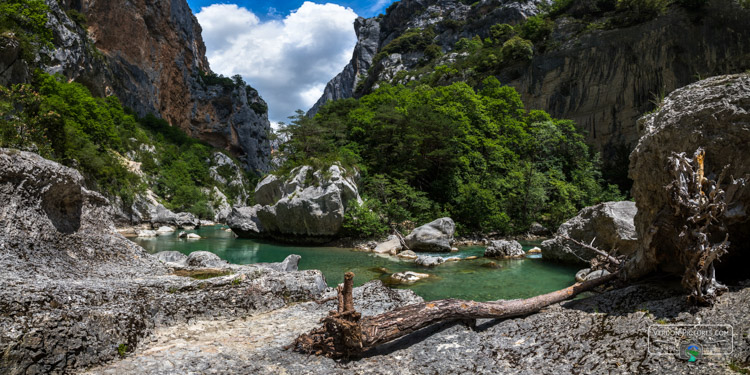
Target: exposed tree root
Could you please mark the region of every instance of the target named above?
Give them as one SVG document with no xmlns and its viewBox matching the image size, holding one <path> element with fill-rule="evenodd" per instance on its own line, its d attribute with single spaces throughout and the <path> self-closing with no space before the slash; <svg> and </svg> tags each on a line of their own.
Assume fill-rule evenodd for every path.
<svg viewBox="0 0 750 375">
<path fill-rule="evenodd" d="M 705 150 L 698 149 L 691 160 L 684 153 L 674 154 L 670 159 L 670 169 L 675 179 L 667 188 L 671 197 L 670 203 L 674 211 L 680 233 L 674 241 L 679 255 L 679 261 L 685 268 L 682 282 L 683 286 L 691 291 L 690 299 L 696 304 L 714 304 L 716 297 L 728 289 L 717 281 L 713 262 L 726 253 L 729 247 L 728 234 L 723 219 L 727 208 L 726 193 L 720 186 L 728 166 L 723 169 L 717 180 L 706 179 L 704 168 Z M 731 178 L 728 188 L 733 191 L 738 182 Z"/>
</svg>

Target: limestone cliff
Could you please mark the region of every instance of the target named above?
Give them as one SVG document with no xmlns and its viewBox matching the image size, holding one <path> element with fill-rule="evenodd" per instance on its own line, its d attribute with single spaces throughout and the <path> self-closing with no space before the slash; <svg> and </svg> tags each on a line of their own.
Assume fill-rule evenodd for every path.
<svg viewBox="0 0 750 375">
<path fill-rule="evenodd" d="M 517 89 L 528 109 L 543 109 L 556 117 L 573 119 L 586 134 L 588 143 L 603 155 L 606 162 L 627 165 L 627 155 L 638 140 L 637 117 L 654 108 L 654 103 L 673 90 L 707 76 L 744 71 L 750 67 L 750 10 L 744 9 L 735 0 L 710 0 L 698 11 L 673 4 L 661 15 L 652 20 L 625 27 L 607 26 L 607 18 L 593 19 L 578 15 L 582 11 L 574 6 L 564 14 L 554 17 L 554 25 L 545 50 L 536 50 L 530 61 L 505 64 L 494 69 L 499 80 Z M 312 115 L 326 100 L 362 96 L 383 82 L 404 83 L 417 78 L 404 73 L 419 75 L 425 60 L 423 51 L 381 54 L 388 44 L 409 29 L 423 28 L 433 25 L 434 35 L 432 41 L 446 53 L 435 64 L 449 64 L 463 56 L 451 52 L 458 38 L 477 36 L 486 38 L 492 25 L 499 23 L 516 24 L 540 12 L 537 2 L 483 0 L 471 6 L 452 0 L 403 0 L 392 5 L 384 16 L 355 22 L 359 38 L 352 61 L 341 74 L 329 83 L 322 98 L 311 110 Z M 473 73 L 464 71 L 455 80 L 466 80 Z"/>
<path fill-rule="evenodd" d="M 230 151 L 242 161 L 247 169 L 262 172 L 267 171 L 270 154 L 270 145 L 267 135 L 270 130 L 266 104 L 255 90 L 240 80 L 218 79 L 210 71 L 201 34 L 201 28 L 185 0 L 130 1 L 122 0 L 99 1 L 91 0 L 45 0 L 50 8 L 48 27 L 53 33 L 54 49 L 44 49 L 36 63 L 49 73 L 58 73 L 84 84 L 97 96 L 116 94 L 125 105 L 141 116 L 152 113 L 179 127 L 192 136 L 205 141 L 213 146 Z M 10 40 L 0 39 L 0 45 L 6 45 L 0 55 L 0 84 L 25 82 L 33 68 L 18 60 Z M 13 77 L 4 77 L 7 70 L 13 72 Z M 84 17 L 70 17 L 81 13 Z"/>
<path fill-rule="evenodd" d="M 205 47 L 201 35 L 201 28 L 185 0 L 133 1 L 104 1 L 84 0 L 73 2 L 88 19 L 88 31 L 97 48 L 108 57 L 115 77 L 114 90 L 123 101 L 142 115 L 151 112 L 159 113 L 164 119 L 214 146 L 232 151 L 251 170 L 266 171 L 271 149 L 266 135 L 270 128 L 265 104 L 256 91 L 242 84 L 231 85 L 210 85 L 200 79 L 201 73 L 210 72 L 209 64 L 205 56 Z M 254 102 L 261 105 L 251 107 Z"/>
</svg>

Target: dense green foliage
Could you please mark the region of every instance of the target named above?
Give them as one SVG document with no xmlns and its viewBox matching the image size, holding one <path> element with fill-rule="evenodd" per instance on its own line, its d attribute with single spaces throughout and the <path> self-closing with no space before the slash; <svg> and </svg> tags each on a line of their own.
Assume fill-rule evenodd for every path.
<svg viewBox="0 0 750 375">
<path fill-rule="evenodd" d="M 17 85 L 10 88 L 0 87 L 0 146 L 34 151 L 45 157 L 78 169 L 84 175 L 87 186 L 111 197 L 119 197 L 126 204 L 132 202 L 135 194 L 143 193 L 148 185 L 165 200 L 165 205 L 171 209 L 191 212 L 201 217 L 209 217 L 216 203 L 214 197 L 203 190 L 217 186 L 232 199 L 242 199 L 238 185 L 220 184 L 210 177 L 211 157 L 216 150 L 191 138 L 178 128 L 170 126 L 167 122 L 150 115 L 139 121 L 125 110 L 116 97 L 96 98 L 82 85 L 45 74 L 38 74 L 33 84 Z M 134 161 L 141 163 L 142 177 L 128 169 L 124 155 Z M 235 177 L 223 170 L 224 177 Z M 248 183 L 246 175 L 241 182 Z"/>
<path fill-rule="evenodd" d="M 24 59 L 28 61 L 32 60 L 34 55 L 41 46 L 51 46 L 52 38 L 52 34 L 50 30 L 45 27 L 48 18 L 47 13 L 49 9 L 43 0 L 4 0 L 0 2 L 0 33 L 5 37 L 12 37 L 18 40 L 24 53 Z"/>
<path fill-rule="evenodd" d="M 621 198 L 615 188 L 603 186 L 596 156 L 591 153 L 571 121 L 553 119 L 542 111 L 526 112 L 515 89 L 502 85 L 494 78 L 486 78 L 477 92 L 464 82 L 438 87 L 423 85 L 412 87 L 386 85 L 358 100 L 348 99 L 329 103 L 312 119 L 299 114 L 281 131 L 289 140 L 282 150 L 288 157 L 285 170 L 303 164 L 323 165 L 339 160 L 348 168 L 358 167 L 363 177 L 361 188 L 367 204 L 350 211 L 348 229 L 362 228 L 365 235 L 382 230 L 388 225 L 411 221 L 420 224 L 448 214 L 458 223 L 459 230 L 508 233 L 523 232 L 534 220 L 555 225 L 573 215 L 582 207 L 605 200 Z"/>
</svg>

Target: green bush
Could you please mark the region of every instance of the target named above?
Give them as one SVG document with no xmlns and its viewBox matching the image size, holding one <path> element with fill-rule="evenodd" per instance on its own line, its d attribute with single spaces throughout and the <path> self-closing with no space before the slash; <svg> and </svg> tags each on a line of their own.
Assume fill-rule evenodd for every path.
<svg viewBox="0 0 750 375">
<path fill-rule="evenodd" d="M 368 238 L 383 234 L 387 232 L 388 228 L 382 221 L 378 214 L 371 210 L 371 204 L 369 200 L 365 199 L 361 204 L 354 200 L 350 201 L 343 220 L 342 228 L 345 235 L 361 238 Z"/>
<path fill-rule="evenodd" d="M 557 226 L 580 208 L 616 196 L 616 190 L 603 185 L 597 157 L 591 153 L 571 121 L 553 119 L 542 111 L 526 112 L 517 92 L 491 77 L 484 80 L 478 93 L 462 82 L 440 87 L 417 85 L 410 87 L 385 85 L 358 100 L 352 99 L 328 102 L 312 120 L 300 113 L 284 131 L 289 140 L 282 151 L 288 159 L 283 169 L 289 170 L 297 165 L 331 163 L 346 154 L 350 165 L 355 165 L 361 172 L 360 192 L 368 198 L 365 207 L 353 208 L 347 226 L 351 231 L 358 230 L 365 236 L 379 231 L 384 224 L 397 225 L 404 222 L 425 223 L 446 215 L 454 218 L 461 230 L 506 233 L 522 233 L 534 220 Z M 447 66 L 443 69 L 458 70 L 454 67 Z"/>
<path fill-rule="evenodd" d="M 242 83 L 243 86 L 245 84 L 240 75 L 236 75 L 235 78 L 236 79 L 225 77 L 224 76 L 210 71 L 206 72 L 199 69 L 198 76 L 200 80 L 204 86 L 210 86 L 219 85 L 225 88 L 233 88 L 237 85 L 236 78 L 239 77 L 239 79 Z"/>
<path fill-rule="evenodd" d="M 74 9 L 69 9 L 66 13 L 71 20 L 84 30 L 88 29 L 87 28 L 87 17 L 83 14 Z"/>
<path fill-rule="evenodd" d="M 454 48 L 458 51 L 463 51 L 474 52 L 479 49 L 483 46 L 482 39 L 476 36 L 471 39 L 465 38 L 461 38 L 455 43 Z"/>
<path fill-rule="evenodd" d="M 750 0 L 738 0 L 739 3 L 741 7 L 743 7 L 745 9 L 750 9 Z"/>
<path fill-rule="evenodd" d="M 435 44 L 430 44 L 432 45 L 427 46 L 424 51 L 425 57 L 428 60 L 433 60 L 441 56 L 442 54 L 442 48 Z"/>
<path fill-rule="evenodd" d="M 708 0 L 678 0 L 677 3 L 688 9 L 696 10 L 700 9 L 706 4 L 707 4 Z"/>
<path fill-rule="evenodd" d="M 267 113 L 268 109 L 268 107 L 266 103 L 258 101 L 260 102 L 254 102 L 250 103 L 250 108 L 255 112 L 260 115 Z"/>
<path fill-rule="evenodd" d="M 554 23 L 549 19 L 539 15 L 530 17 L 522 24 L 518 26 L 521 30 L 517 33 L 523 38 L 535 42 L 539 42 L 545 39 L 553 30 Z"/>
<path fill-rule="evenodd" d="M 417 51 L 424 51 L 428 46 L 432 44 L 435 37 L 435 33 L 433 27 L 429 27 L 424 29 L 417 28 L 408 30 L 406 31 L 386 45 L 381 51 L 387 54 L 400 53 L 400 54 Z"/>
<path fill-rule="evenodd" d="M 503 59 L 506 60 L 530 60 L 533 56 L 533 43 L 530 41 L 517 36 L 510 39 L 504 43 L 501 50 Z"/>
<path fill-rule="evenodd" d="M 194 213 L 202 218 L 211 218 L 214 198 L 202 191 L 218 186 L 233 201 L 240 197 L 241 184 L 220 185 L 210 177 L 208 161 L 215 150 L 190 137 L 181 130 L 152 115 L 138 120 L 124 110 L 116 97 L 94 98 L 84 86 L 59 77 L 39 74 L 32 85 L 16 85 L 10 88 L 0 87 L 0 146 L 34 151 L 43 156 L 77 168 L 85 178 L 86 185 L 111 197 L 120 197 L 127 206 L 132 202 L 135 195 L 145 189 L 144 181 L 125 167 L 121 154 L 134 153 L 136 160 L 141 162 L 141 169 L 153 182 L 153 190 L 163 197 L 167 208 Z M 226 167 L 217 169 L 220 175 L 233 178 L 235 173 Z M 240 183 L 248 184 L 251 180 L 244 174 Z M 155 152 L 142 151 L 140 146 L 149 146 Z"/>
<path fill-rule="evenodd" d="M 493 25 L 490 29 L 490 36 L 492 40 L 495 45 L 501 45 L 511 38 L 516 35 L 515 29 L 510 25 L 506 23 Z"/>
</svg>

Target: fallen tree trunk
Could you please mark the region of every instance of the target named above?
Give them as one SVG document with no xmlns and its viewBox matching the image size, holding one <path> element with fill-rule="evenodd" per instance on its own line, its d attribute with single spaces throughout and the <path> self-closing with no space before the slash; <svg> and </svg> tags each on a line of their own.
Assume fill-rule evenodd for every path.
<svg viewBox="0 0 750 375">
<path fill-rule="evenodd" d="M 343 286 L 339 287 L 339 304 L 338 311 L 332 311 L 329 316 L 322 320 L 323 326 L 300 336 L 287 347 L 301 352 L 338 358 L 354 356 L 374 347 L 394 340 L 436 323 L 468 319 L 488 318 L 501 319 L 522 316 L 537 312 L 545 307 L 574 297 L 579 294 L 604 284 L 617 277 L 618 272 L 593 280 L 576 284 L 564 289 L 527 299 L 503 300 L 488 302 L 481 302 L 453 299 L 440 300 L 406 306 L 380 315 L 362 318 L 353 308 L 351 292 L 353 273 L 347 272 Z"/>
</svg>

